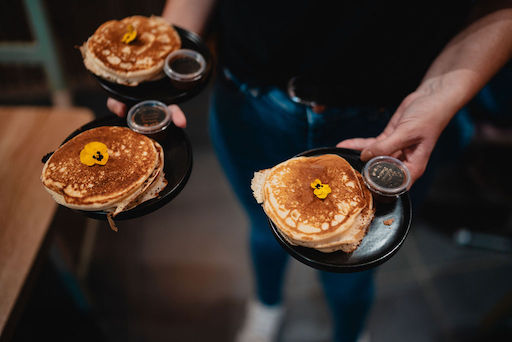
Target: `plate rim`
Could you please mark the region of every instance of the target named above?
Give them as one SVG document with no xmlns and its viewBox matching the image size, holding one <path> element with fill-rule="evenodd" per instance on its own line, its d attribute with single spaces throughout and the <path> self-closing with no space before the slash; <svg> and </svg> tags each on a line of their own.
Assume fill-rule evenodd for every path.
<svg viewBox="0 0 512 342">
<path fill-rule="evenodd" d="M 409 233 L 412 221 L 412 207 L 409 193 L 406 192 L 398 197 L 403 205 L 403 210 L 406 221 L 405 226 L 401 227 L 402 233 L 396 244 L 377 258 L 362 263 L 341 265 L 317 261 L 300 252 L 302 249 L 307 250 L 314 249 L 302 246 L 295 246 L 289 243 L 284 237 L 271 219 L 267 217 L 272 233 L 284 249 L 293 257 L 299 261 L 309 266 L 320 270 L 338 273 L 346 273 L 362 271 L 370 269 L 380 265 L 391 258 L 401 247 L 405 241 Z M 354 157 L 360 156 L 360 151 L 345 148 L 331 147 L 320 147 L 303 151 L 293 157 L 308 156 L 312 156 L 326 154 L 336 154 L 344 157 L 341 153 L 349 154 Z M 341 251 L 331 252 L 334 253 L 343 253 L 343 255 L 350 254 Z M 315 250 L 315 253 L 324 253 L 319 251 Z M 347 161 L 353 166 L 349 160 Z M 362 160 L 362 167 L 364 167 Z"/>
<path fill-rule="evenodd" d="M 200 47 L 197 51 L 204 55 L 206 62 L 205 76 L 194 88 L 182 91 L 179 95 L 174 96 L 172 99 L 160 96 L 157 96 L 156 99 L 169 105 L 182 103 L 198 95 L 210 81 L 213 72 L 215 61 L 212 53 L 202 38 L 194 32 L 176 25 L 172 25 L 179 34 L 182 41 L 187 40 L 191 43 Z M 135 90 L 138 86 L 133 87 L 119 84 L 103 78 L 86 69 L 92 77 L 96 79 L 101 88 L 110 96 L 118 100 L 131 105 L 149 98 L 123 94 L 123 89 Z M 143 87 L 158 87 L 158 82 L 163 83 L 166 89 L 177 89 L 172 87 L 170 79 L 166 76 L 157 80 L 140 82 L 139 87 L 142 83 Z M 122 90 L 118 92 L 116 89 Z"/>
<path fill-rule="evenodd" d="M 157 197 L 142 203 L 131 209 L 122 212 L 115 216 L 114 220 L 119 221 L 136 218 L 152 213 L 171 201 L 181 192 L 189 180 L 193 166 L 193 151 L 191 142 L 186 133 L 182 128 L 172 125 L 173 129 L 180 131 L 183 136 L 187 152 L 186 171 L 181 177 L 178 183 L 163 197 Z M 127 121 L 117 116 L 113 114 L 103 117 L 97 118 L 81 126 L 67 136 L 63 141 L 60 146 L 79 134 L 85 131 L 96 127 L 105 126 L 118 126 L 127 127 Z M 63 205 L 62 206 L 76 212 L 97 220 L 107 220 L 107 212 L 100 210 L 89 211 L 69 208 Z M 162 191 L 166 189 L 169 185 L 168 183 Z M 165 163 L 164 168 L 165 171 Z"/>
</svg>

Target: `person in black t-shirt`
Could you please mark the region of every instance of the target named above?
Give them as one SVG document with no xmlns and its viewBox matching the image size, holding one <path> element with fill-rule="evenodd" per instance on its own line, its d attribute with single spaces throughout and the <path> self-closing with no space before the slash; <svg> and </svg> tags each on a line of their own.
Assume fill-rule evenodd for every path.
<svg viewBox="0 0 512 342">
<path fill-rule="evenodd" d="M 363 161 L 378 155 L 392 155 L 404 161 L 411 173 L 413 203 L 425 193 L 428 176 L 439 159 L 452 157 L 468 138 L 464 107 L 488 81 L 512 57 L 512 1 L 404 1 L 326 2 L 279 0 L 240 1 L 224 0 L 214 6 L 214 0 L 169 0 L 162 15 L 174 24 L 201 34 L 205 32 L 208 17 L 218 34 L 219 74 L 216 80 L 211 104 L 210 131 L 218 157 L 251 222 L 250 245 L 255 277 L 255 298 L 250 304 L 238 341 L 269 341 L 275 338 L 283 312 L 281 291 L 287 257 L 270 232 L 263 212 L 252 197 L 249 187 L 253 172 L 270 167 L 306 149 L 323 146 L 336 146 L 360 150 Z M 348 274 L 318 273 L 333 316 L 333 339 L 337 341 L 355 341 L 360 335 L 373 298 L 373 271 Z M 302 77 L 305 87 L 315 85 L 310 106 L 291 101 L 286 87 L 294 77 Z M 179 107 L 172 106 L 173 120 L 178 127 L 186 127 L 186 117 Z M 107 106 L 121 117 L 126 111 L 126 105 L 109 98 Z"/>
</svg>

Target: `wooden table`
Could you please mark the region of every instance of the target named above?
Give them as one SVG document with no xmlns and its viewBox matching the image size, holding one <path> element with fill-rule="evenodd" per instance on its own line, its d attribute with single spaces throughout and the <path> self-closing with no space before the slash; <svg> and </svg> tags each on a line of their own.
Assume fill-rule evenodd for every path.
<svg viewBox="0 0 512 342">
<path fill-rule="evenodd" d="M 82 125 L 92 120 L 94 116 L 90 110 L 83 108 L 21 107 L 0 107 L 0 337 L 4 332 L 6 325 L 47 232 L 57 206 L 55 202 L 42 186 L 40 179 L 43 164 L 40 159 L 49 152 L 54 151 L 69 134 Z"/>
</svg>

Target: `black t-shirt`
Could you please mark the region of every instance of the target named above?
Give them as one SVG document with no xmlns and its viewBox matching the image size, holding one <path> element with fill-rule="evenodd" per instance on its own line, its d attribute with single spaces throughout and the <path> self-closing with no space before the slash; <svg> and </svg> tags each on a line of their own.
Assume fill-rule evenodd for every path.
<svg viewBox="0 0 512 342">
<path fill-rule="evenodd" d="M 447 42 L 463 27 L 467 18 L 471 1 L 454 0 L 414 1 L 342 1 L 300 0 L 222 0 L 219 15 L 219 45 L 220 62 L 228 68 L 243 81 L 260 86 L 273 85 L 284 86 L 291 77 L 305 74 L 313 83 L 322 84 L 331 94 L 326 102 L 336 102 L 346 104 L 362 104 L 395 105 L 417 87 L 428 67 Z"/>
</svg>

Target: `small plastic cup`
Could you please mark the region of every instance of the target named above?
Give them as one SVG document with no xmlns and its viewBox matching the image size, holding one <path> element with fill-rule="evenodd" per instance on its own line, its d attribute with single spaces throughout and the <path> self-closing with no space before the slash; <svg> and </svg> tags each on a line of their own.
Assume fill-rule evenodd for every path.
<svg viewBox="0 0 512 342">
<path fill-rule="evenodd" d="M 168 106 L 159 101 L 153 100 L 146 100 L 138 103 L 129 109 L 127 116 L 127 124 L 132 130 L 158 140 L 163 136 L 163 133 L 172 121 L 172 116 Z"/>
<path fill-rule="evenodd" d="M 410 184 L 411 180 L 409 171 L 406 165 L 401 161 L 395 158 L 388 156 L 377 156 L 368 161 L 363 169 L 362 176 L 365 183 L 372 193 L 376 196 L 378 200 L 387 201 L 387 202 L 397 198 L 400 195 L 406 192 Z"/>
<path fill-rule="evenodd" d="M 186 89 L 192 87 L 200 81 L 204 75 L 206 68 L 206 63 L 204 57 L 196 51 L 188 49 L 179 49 L 169 54 L 166 58 L 164 66 L 164 73 L 168 76 L 175 87 L 182 89 Z"/>
</svg>

